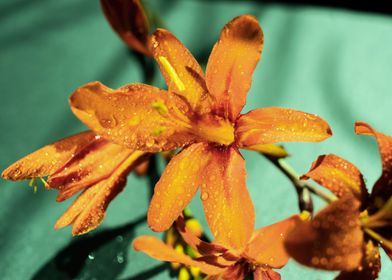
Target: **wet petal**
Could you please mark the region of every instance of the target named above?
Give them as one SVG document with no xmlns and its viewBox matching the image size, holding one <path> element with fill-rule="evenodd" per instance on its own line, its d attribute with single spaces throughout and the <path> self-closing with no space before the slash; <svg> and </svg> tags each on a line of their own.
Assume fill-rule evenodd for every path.
<svg viewBox="0 0 392 280">
<path fill-rule="evenodd" d="M 280 274 L 279 273 L 274 271 L 271 269 L 258 268 L 253 272 L 254 280 L 280 280 L 281 278 Z"/>
<path fill-rule="evenodd" d="M 173 92 L 186 98 L 193 109 L 197 108 L 200 110 L 209 109 L 209 105 L 210 99 L 206 88 L 203 71 L 198 63 L 192 55 L 182 43 L 172 34 L 168 31 L 163 29 L 159 29 L 152 35 L 152 49 L 154 57 L 159 65 L 162 73 L 168 86 L 169 92 Z"/>
<path fill-rule="evenodd" d="M 384 203 L 392 196 L 392 137 L 388 136 L 373 129 L 371 126 L 364 122 L 355 122 L 355 130 L 357 134 L 374 136 L 376 139 L 378 144 L 382 162 L 382 174 L 374 186 L 371 195 L 372 199 L 374 203 L 377 208 L 381 208 Z"/>
<path fill-rule="evenodd" d="M 252 238 L 247 245 L 245 252 L 247 256 L 256 262 L 261 265 L 268 265 L 269 267 L 278 268 L 283 267 L 287 262 L 289 258 L 284 247 L 284 240 L 288 233 L 294 229 L 301 221 L 298 215 L 296 215 L 289 218 L 279 222 L 259 229 L 255 231 Z"/>
<path fill-rule="evenodd" d="M 136 151 L 123 162 L 109 178 L 101 181 L 83 192 L 73 203 L 59 219 L 55 224 L 55 228 L 58 229 L 73 224 L 72 235 L 80 235 L 88 232 L 96 228 L 102 221 L 105 215 L 105 212 L 110 202 L 118 193 L 122 191 L 126 183 L 126 178 L 128 174 L 139 162 L 144 153 L 142 152 Z"/>
<path fill-rule="evenodd" d="M 149 24 L 142 5 L 139 0 L 101 0 L 101 6 L 104 13 L 112 28 L 129 47 L 145 55 L 151 55 L 149 49 L 148 40 L 149 42 Z"/>
<path fill-rule="evenodd" d="M 238 263 L 234 265 L 227 268 L 223 274 L 222 272 L 222 279 L 226 279 L 228 280 L 230 279 L 243 280 L 245 279 L 248 273 L 248 271 L 247 267 L 245 263 Z"/>
<path fill-rule="evenodd" d="M 251 85 L 253 72 L 259 60 L 263 45 L 263 33 L 257 21 L 254 17 L 248 15 L 244 15 L 235 18 L 224 27 L 219 38 L 212 51 L 208 61 L 206 72 L 206 80 L 207 86 L 210 92 L 215 98 L 215 111 L 220 115 L 228 118 L 232 121 L 234 121 L 244 106 L 246 101 L 246 97 Z"/>
<path fill-rule="evenodd" d="M 148 223 L 152 230 L 157 231 L 163 231 L 169 228 L 172 224 L 179 216 L 184 208 L 189 204 L 197 190 L 201 179 L 201 173 L 209 160 L 206 150 L 205 144 L 199 143 L 191 145 L 183 150 L 170 161 L 157 184 L 156 184 L 148 212 Z"/>
<path fill-rule="evenodd" d="M 329 125 L 322 119 L 318 116 L 286 108 L 272 107 L 253 110 L 243 115 L 241 115 L 236 124 L 237 125 L 236 134 L 238 141 L 240 147 L 246 147 L 261 144 L 270 144 L 278 142 L 291 142 L 295 141 L 304 142 L 318 142 L 324 140 L 332 135 Z"/>
<path fill-rule="evenodd" d="M 92 141 L 72 157 L 67 163 L 48 178 L 48 183 L 51 188 L 55 188 L 61 191 L 60 192 L 57 201 L 62 201 L 68 198 L 83 189 L 94 184 L 99 181 L 108 178 L 118 166 L 131 155 L 133 151 L 112 143 L 102 138 Z"/>
<path fill-rule="evenodd" d="M 67 162 L 76 153 L 90 142 L 93 141 L 96 135 L 92 131 L 87 131 L 63 139 L 46 146 L 30 154 L 16 162 L 3 171 L 2 176 L 3 178 L 11 180 L 18 180 L 29 179 L 37 177 L 43 177 L 52 174 Z"/>
<path fill-rule="evenodd" d="M 303 179 L 307 179 L 311 178 L 319 184 L 325 187 L 335 194 L 337 197 L 341 197 L 351 192 L 356 197 L 364 203 L 368 196 L 366 187 L 362 175 L 358 169 L 350 162 L 333 154 L 320 156 L 312 165 L 311 170 L 300 178 Z"/>
<path fill-rule="evenodd" d="M 224 253 L 228 250 L 227 249 L 223 247 L 216 244 L 206 242 L 202 240 L 191 231 L 185 224 L 183 216 L 181 216 L 177 219 L 176 224 L 176 228 L 185 242 L 202 255 L 220 254 Z"/>
<path fill-rule="evenodd" d="M 377 244 L 375 244 L 370 240 L 366 243 L 364 243 L 363 247 L 364 255 L 361 262 L 360 266 L 356 269 L 352 271 L 348 272 L 341 272 L 335 280 L 376 280 L 380 271 L 381 266 L 379 250 Z"/>
<path fill-rule="evenodd" d="M 206 168 L 203 176 L 201 188 L 201 196 L 207 220 L 214 237 L 216 238 L 215 243 L 219 244 L 227 248 L 240 249 L 244 247 L 253 233 L 255 216 L 253 204 L 247 189 L 246 180 L 245 162 L 239 152 L 233 148 L 217 148 L 211 145 L 208 149 L 212 159 Z"/>
<path fill-rule="evenodd" d="M 302 264 L 312 267 L 328 270 L 343 270 L 348 271 L 356 269 L 359 265 L 362 259 L 363 233 L 360 226 L 359 219 L 359 212 L 360 202 L 350 194 L 332 203 L 317 214 L 312 221 L 304 222 L 293 230 L 286 238 L 285 245 L 287 251 L 289 255 Z"/>
<path fill-rule="evenodd" d="M 161 261 L 174 262 L 181 263 L 187 266 L 197 267 L 204 273 L 210 275 L 218 274 L 223 271 L 222 268 L 216 267 L 212 265 L 199 261 L 193 260 L 188 256 L 184 254 L 178 252 L 173 249 L 165 244 L 160 240 L 154 237 L 150 236 L 140 236 L 133 241 L 133 246 L 136 251 L 141 251 L 153 258 Z"/>
<path fill-rule="evenodd" d="M 177 97 L 173 95 L 169 95 L 164 91 L 147 85 L 139 84 L 133 84 L 127 85 L 116 90 L 111 89 L 98 82 L 92 82 L 77 89 L 70 98 L 71 107 L 76 116 L 88 126 L 102 136 L 118 144 L 131 149 L 149 151 L 154 152 L 173 149 L 190 143 L 195 140 L 190 131 L 191 126 L 188 119 L 185 115 L 187 109 L 181 100 Z"/>
</svg>

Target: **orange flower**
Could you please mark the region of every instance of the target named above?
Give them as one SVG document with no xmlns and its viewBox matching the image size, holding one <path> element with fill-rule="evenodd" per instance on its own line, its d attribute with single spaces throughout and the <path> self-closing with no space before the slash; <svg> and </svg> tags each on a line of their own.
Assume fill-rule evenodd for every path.
<svg viewBox="0 0 392 280">
<path fill-rule="evenodd" d="M 162 231 L 167 230 L 191 200 L 200 185 L 201 196 L 208 221 L 219 244 L 236 248 L 242 248 L 252 233 L 254 217 L 246 219 L 253 211 L 253 206 L 245 184 L 245 161 L 237 149 L 241 148 L 265 151 L 277 149 L 272 143 L 284 141 L 322 141 L 331 135 L 331 131 L 327 123 L 317 116 L 285 108 L 266 108 L 254 110 L 240 116 L 252 80 L 251 76 L 259 59 L 263 44 L 263 33 L 256 19 L 246 14 L 234 19 L 225 26 L 209 58 L 205 77 L 200 66 L 186 48 L 168 31 L 159 28 L 152 36 L 152 52 L 159 65 L 168 86 L 168 92 L 154 87 L 142 84 L 132 84 L 113 90 L 98 82 L 92 82 L 77 89 L 70 98 L 71 107 L 76 116 L 98 134 L 124 147 L 151 152 L 156 152 L 186 147 L 170 161 L 155 189 L 148 213 L 148 223 L 153 230 Z M 234 227 L 243 229 L 229 236 L 223 234 L 224 229 Z"/>
<path fill-rule="evenodd" d="M 149 35 L 149 23 L 142 5 L 139 0 L 101 0 L 101 7 L 106 17 L 113 29 L 128 46 L 130 48 L 144 55 L 151 56 L 151 53 L 149 45 L 150 36 Z"/>
<path fill-rule="evenodd" d="M 254 231 L 252 230 L 252 235 L 249 239 L 245 241 L 245 247 L 239 250 L 237 247 L 224 246 L 214 243 L 208 243 L 199 239 L 185 224 L 182 216 L 179 217 L 176 223 L 176 227 L 185 241 L 197 252 L 198 258 L 194 259 L 180 252 L 165 244 L 160 240 L 151 236 L 140 236 L 133 241 L 134 250 L 141 251 L 158 260 L 184 264 L 186 266 L 199 268 L 204 274 L 208 275 L 206 279 L 245 279 L 248 274 L 253 273 L 254 278 L 259 280 L 266 279 L 276 280 L 280 279 L 280 274 L 271 269 L 281 268 L 286 264 L 289 258 L 285 251 L 283 243 L 286 234 L 292 230 L 300 221 L 299 215 L 296 215 L 279 222 Z M 234 225 L 226 229 L 223 233 L 229 240 L 231 235 L 242 235 L 242 229 Z M 248 223 L 252 223 L 254 213 L 249 213 L 249 217 L 244 217 Z"/>
<path fill-rule="evenodd" d="M 378 143 L 382 161 L 382 174 L 369 196 L 361 173 L 353 164 L 333 154 L 321 156 L 314 162 L 310 171 L 302 177 L 306 179 L 311 178 L 334 193 L 339 199 L 328 206 L 317 215 L 312 221 L 303 223 L 294 230 L 288 237 L 286 241 L 286 248 L 291 256 L 304 265 L 329 270 L 338 270 L 342 271 L 337 279 L 377 279 L 380 268 L 380 258 L 378 244 L 385 249 L 386 253 L 392 258 L 392 138 L 376 131 L 370 126 L 363 122 L 357 122 L 355 126 L 357 134 L 371 135 L 375 137 Z"/>
<path fill-rule="evenodd" d="M 3 178 L 11 180 L 21 180 L 49 176 L 45 187 L 59 190 L 57 201 L 62 201 L 85 189 L 54 225 L 56 229 L 73 224 L 72 234 L 77 235 L 85 233 L 97 227 L 103 220 L 109 202 L 124 188 L 127 174 L 142 161 L 147 153 L 131 150 L 105 140 L 91 131 L 86 131 L 66 138 L 44 147 L 14 163 L 1 174 Z"/>
</svg>

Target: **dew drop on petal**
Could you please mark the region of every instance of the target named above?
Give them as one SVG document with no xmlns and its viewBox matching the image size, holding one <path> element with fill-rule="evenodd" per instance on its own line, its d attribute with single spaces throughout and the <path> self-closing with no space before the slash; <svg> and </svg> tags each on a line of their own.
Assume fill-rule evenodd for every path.
<svg viewBox="0 0 392 280">
<path fill-rule="evenodd" d="M 204 201 L 208 199 L 209 198 L 209 194 L 206 192 L 202 192 L 201 197 L 202 200 Z"/>
</svg>

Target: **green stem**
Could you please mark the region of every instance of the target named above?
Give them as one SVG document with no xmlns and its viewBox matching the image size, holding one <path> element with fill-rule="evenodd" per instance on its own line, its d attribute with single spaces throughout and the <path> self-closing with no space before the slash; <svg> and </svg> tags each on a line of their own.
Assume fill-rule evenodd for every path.
<svg viewBox="0 0 392 280">
<path fill-rule="evenodd" d="M 312 193 L 318 196 L 325 201 L 329 203 L 333 202 L 337 198 L 333 195 L 325 192 L 313 186 L 306 182 L 299 179 L 300 177 L 293 167 L 288 164 L 283 158 L 280 158 L 264 155 L 268 160 L 272 163 L 291 181 L 297 192 L 299 200 L 299 207 L 301 211 L 306 210 L 310 212 L 309 210 L 313 210 L 313 205 L 310 194 L 308 193 Z"/>
</svg>

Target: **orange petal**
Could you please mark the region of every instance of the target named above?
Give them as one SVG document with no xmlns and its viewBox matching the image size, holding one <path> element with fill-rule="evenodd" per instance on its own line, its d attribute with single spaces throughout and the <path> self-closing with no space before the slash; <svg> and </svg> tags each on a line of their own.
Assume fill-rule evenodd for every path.
<svg viewBox="0 0 392 280">
<path fill-rule="evenodd" d="M 187 266 L 197 267 L 204 273 L 209 275 L 213 275 L 218 274 L 223 271 L 223 269 L 200 261 L 193 260 L 188 256 L 184 254 L 178 252 L 173 249 L 165 244 L 160 240 L 154 237 L 150 236 L 140 236 L 133 241 L 133 246 L 136 251 L 141 251 L 153 258 L 162 261 L 181 263 Z"/>
<path fill-rule="evenodd" d="M 381 267 L 379 250 L 377 245 L 370 240 L 366 244 L 365 242 L 363 247 L 364 255 L 360 266 L 355 270 L 348 272 L 341 272 L 335 280 L 374 280 L 378 279 L 378 275 Z"/>
<path fill-rule="evenodd" d="M 88 232 L 96 228 L 102 221 L 105 215 L 106 208 L 110 202 L 118 193 L 122 191 L 126 183 L 126 177 L 128 174 L 139 162 L 144 153 L 139 151 L 136 151 L 123 162 L 109 178 L 101 181 L 83 192 L 57 221 L 54 228 L 58 229 L 73 224 L 72 235 L 80 235 Z"/>
<path fill-rule="evenodd" d="M 255 216 L 253 204 L 247 189 L 246 180 L 245 161 L 236 149 L 232 148 L 217 148 L 211 145 L 209 148 L 209 154 L 212 158 L 203 175 L 201 189 L 201 196 L 207 220 L 211 230 L 216 239 L 215 243 L 219 244 L 227 248 L 240 249 L 244 247 L 253 233 Z"/>
<path fill-rule="evenodd" d="M 223 247 L 216 244 L 206 242 L 202 240 L 191 231 L 186 225 L 184 219 L 182 215 L 177 219 L 176 224 L 176 228 L 185 242 L 202 255 L 220 254 L 224 253 L 228 250 L 227 249 Z"/>
<path fill-rule="evenodd" d="M 89 130 L 63 139 L 46 146 L 30 154 L 16 162 L 3 171 L 2 176 L 3 178 L 11 180 L 18 180 L 29 179 L 37 177 L 43 177 L 52 174 L 67 162 L 76 153 L 90 142 L 94 140 L 95 134 Z"/>
<path fill-rule="evenodd" d="M 148 44 L 149 36 L 148 34 L 149 30 L 149 24 L 142 5 L 139 0 L 101 0 L 101 6 L 104 13 L 112 28 L 129 47 L 145 55 L 151 55 Z"/>
<path fill-rule="evenodd" d="M 223 274 L 222 272 L 222 279 L 228 279 L 245 280 L 246 277 L 248 273 L 248 268 L 246 263 L 238 263 L 234 265 L 227 268 Z"/>
<path fill-rule="evenodd" d="M 172 34 L 168 31 L 163 29 L 157 29 L 152 36 L 152 50 L 154 57 L 159 65 L 162 73 L 168 86 L 169 91 L 182 96 L 188 101 L 192 108 L 200 110 L 209 108 L 208 102 L 210 101 L 207 89 L 206 88 L 203 71 L 198 63 L 192 55 L 182 43 Z"/>
<path fill-rule="evenodd" d="M 157 184 L 156 184 L 148 212 L 148 223 L 152 230 L 157 231 L 163 231 L 169 228 L 172 224 L 179 216 L 184 208 L 189 204 L 197 190 L 201 179 L 200 174 L 209 160 L 205 150 L 205 144 L 199 143 L 191 145 L 183 150 L 170 161 Z"/>
<path fill-rule="evenodd" d="M 350 271 L 356 269 L 359 265 L 363 256 L 362 249 L 364 240 L 359 221 L 359 212 L 360 202 L 350 194 L 332 203 L 316 215 L 312 221 L 304 222 L 293 230 L 287 237 L 285 241 L 285 246 L 289 255 L 302 264 L 312 267 L 328 270 L 339 270 Z"/>
<path fill-rule="evenodd" d="M 77 153 L 62 167 L 48 178 L 48 183 L 51 188 L 59 189 L 60 191 L 57 201 L 62 201 L 68 198 L 78 192 L 82 189 L 92 185 L 99 181 L 109 177 L 117 167 L 131 155 L 133 151 L 112 143 L 102 138 L 92 141 Z"/>
<path fill-rule="evenodd" d="M 274 271 L 271 269 L 257 268 L 254 272 L 253 274 L 254 280 L 280 280 L 281 278 L 280 274 L 279 273 Z"/>
<path fill-rule="evenodd" d="M 268 265 L 269 267 L 278 268 L 283 267 L 287 262 L 289 258 L 284 247 L 284 240 L 287 234 L 295 228 L 299 224 L 301 220 L 298 215 L 296 215 L 289 218 L 279 222 L 259 229 L 255 231 L 252 238 L 248 244 L 246 248 L 245 253 L 249 258 L 261 265 Z"/>
<path fill-rule="evenodd" d="M 147 85 L 139 84 L 133 84 L 127 85 L 116 90 L 111 89 L 98 82 L 92 82 L 77 89 L 70 98 L 71 108 L 78 118 L 100 135 L 118 144 L 131 149 L 141 150 L 155 152 L 163 150 L 170 150 L 190 143 L 195 140 L 190 131 L 191 126 L 188 119 L 185 115 L 185 111 L 188 109 L 180 99 L 173 95 L 169 95 L 164 91 Z"/>
<path fill-rule="evenodd" d="M 277 158 L 284 158 L 288 156 L 290 156 L 289 155 L 285 148 L 282 146 L 277 145 L 273 144 L 258 144 L 256 145 L 244 147 L 245 149 L 257 151 L 267 156 Z"/>
<path fill-rule="evenodd" d="M 295 141 L 306 142 L 318 142 L 324 140 L 332 135 L 329 125 L 322 119 L 318 116 L 290 109 L 277 107 L 255 109 L 245 114 L 240 116 L 236 123 L 237 127 L 236 131 L 236 135 L 240 147 L 246 147 L 261 144 L 270 144 L 278 142 L 291 142 Z"/>
<path fill-rule="evenodd" d="M 374 136 L 376 139 L 378 144 L 382 162 L 382 174 L 374 186 L 371 195 L 373 201 L 379 209 L 392 195 L 392 137 L 388 136 L 373 129 L 371 126 L 364 122 L 355 122 L 355 131 L 357 134 Z"/>
<path fill-rule="evenodd" d="M 259 60 L 263 45 L 263 33 L 257 21 L 254 17 L 248 15 L 244 15 L 235 18 L 224 27 L 219 38 L 212 51 L 208 61 L 206 72 L 206 80 L 207 86 L 210 92 L 215 98 L 215 111 L 220 115 L 234 121 L 244 106 L 246 101 L 246 97 L 251 85 L 253 72 Z"/>
<path fill-rule="evenodd" d="M 341 197 L 351 192 L 356 197 L 364 203 L 368 196 L 366 187 L 361 173 L 353 164 L 348 161 L 333 154 L 320 156 L 312 165 L 311 170 L 300 178 L 303 179 L 307 179 L 311 178 L 319 184 L 325 187 L 335 194 L 337 197 Z"/>
</svg>

